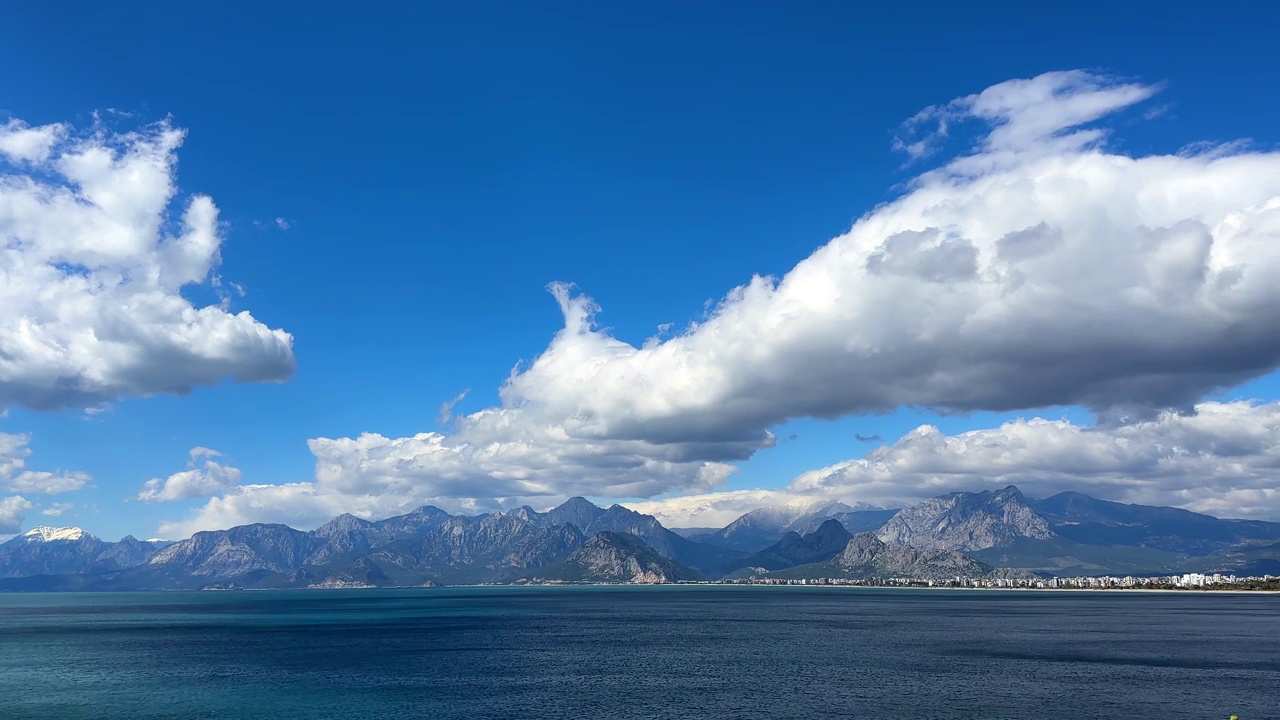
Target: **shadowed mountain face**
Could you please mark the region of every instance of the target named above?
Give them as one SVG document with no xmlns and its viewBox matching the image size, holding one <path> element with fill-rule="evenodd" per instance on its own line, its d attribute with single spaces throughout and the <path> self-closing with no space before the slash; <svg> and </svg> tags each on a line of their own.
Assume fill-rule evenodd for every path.
<svg viewBox="0 0 1280 720">
<path fill-rule="evenodd" d="M 803 536 L 793 532 L 787 532 L 777 544 L 753 554 L 740 561 L 738 567 L 763 568 L 767 570 L 778 570 L 804 564 L 825 561 L 840 553 L 847 545 L 852 536 L 838 520 L 828 518 L 816 530 Z"/>
<path fill-rule="evenodd" d="M 398 541 L 373 551 L 364 556 L 397 584 L 418 585 L 430 581 L 445 584 L 510 581 L 521 571 L 549 564 L 565 557 L 583 543 L 584 536 L 572 523 L 542 528 L 518 516 L 498 514 L 478 517 L 455 516 L 420 538 Z"/>
<path fill-rule="evenodd" d="M 538 513 L 527 507 L 510 512 L 541 527 L 553 526 L 566 523 L 575 525 L 588 537 L 604 532 L 624 533 L 636 536 L 661 555 L 670 558 L 710 576 L 718 576 L 732 567 L 744 554 L 713 545 L 689 540 L 667 529 L 652 516 L 641 514 L 619 505 L 603 509 L 582 498 L 572 498 L 560 506 L 545 513 Z"/>
<path fill-rule="evenodd" d="M 1142 506 L 1105 501 L 1074 492 L 1065 492 L 1045 499 L 1027 501 L 1048 522 L 1056 534 L 1077 543 L 1097 545 L 1118 545 L 1144 547 L 1176 552 L 1199 553 L 1220 551 L 1230 547 L 1255 542 L 1280 542 L 1280 523 L 1239 520 L 1225 520 L 1176 508 Z"/>
<path fill-rule="evenodd" d="M 979 578 L 987 576 L 993 571 L 992 567 L 958 552 L 947 550 L 926 550 L 907 546 L 886 544 L 870 533 L 862 533 L 850 539 L 841 552 L 825 562 L 802 565 L 769 574 L 769 577 L 790 578 L 823 578 L 865 579 L 872 578 L 910 578 L 918 580 L 946 581 L 957 578 Z"/>
<path fill-rule="evenodd" d="M 696 571 L 658 553 L 634 535 L 605 531 L 597 534 L 563 560 L 535 571 L 526 577 L 531 582 L 561 581 L 567 582 L 664 583 L 702 579 Z"/>
</svg>

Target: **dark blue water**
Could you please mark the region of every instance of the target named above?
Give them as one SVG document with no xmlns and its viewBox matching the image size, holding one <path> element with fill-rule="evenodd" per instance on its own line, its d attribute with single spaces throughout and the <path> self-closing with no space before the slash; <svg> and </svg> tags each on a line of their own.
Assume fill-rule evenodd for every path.
<svg viewBox="0 0 1280 720">
<path fill-rule="evenodd" d="M 920 591 L 832 588 L 618 587 L 46 595 L 0 595 L 0 719 L 262 718 L 287 720 L 365 718 L 929 718 L 941 720 L 1012 718 L 1207 719 L 1239 715 L 1242 720 L 1280 719 L 1280 597 L 1270 595 Z"/>
</svg>

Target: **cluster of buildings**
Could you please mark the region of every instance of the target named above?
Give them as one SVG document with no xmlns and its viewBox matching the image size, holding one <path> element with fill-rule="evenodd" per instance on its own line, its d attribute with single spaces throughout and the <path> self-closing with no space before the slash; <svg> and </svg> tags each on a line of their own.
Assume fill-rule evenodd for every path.
<svg viewBox="0 0 1280 720">
<path fill-rule="evenodd" d="M 912 587 L 1018 589 L 1143 589 L 1162 590 L 1228 588 L 1280 582 L 1280 576 L 1242 576 L 1218 574 L 1189 573 L 1181 575 L 1153 577 L 1117 576 L 1079 577 L 1049 577 L 984 578 L 978 579 L 957 577 L 945 580 L 923 580 L 911 578 L 879 578 L 857 579 L 831 578 L 793 579 L 757 577 L 719 581 L 719 584 L 853 586 L 876 587 Z"/>
<path fill-rule="evenodd" d="M 1237 576 L 1232 574 L 1212 573 L 1189 573 L 1180 575 L 1148 577 L 1127 576 L 1123 577 L 1112 576 L 1061 578 L 1050 578 L 1043 581 L 1049 588 L 1130 589 L 1199 589 L 1217 587 L 1229 587 L 1253 583 L 1274 582 L 1280 579 L 1274 576 Z"/>
</svg>

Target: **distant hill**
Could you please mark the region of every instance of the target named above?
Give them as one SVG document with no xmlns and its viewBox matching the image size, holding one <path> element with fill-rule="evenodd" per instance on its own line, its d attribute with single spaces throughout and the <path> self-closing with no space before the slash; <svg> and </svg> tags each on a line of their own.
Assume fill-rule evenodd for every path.
<svg viewBox="0 0 1280 720">
<path fill-rule="evenodd" d="M 1240 520 L 1226 520 L 1177 508 L 1144 506 L 1105 501 L 1075 492 L 1064 492 L 1045 499 L 1029 501 L 1030 506 L 1049 522 L 1054 533 L 1073 542 L 1095 545 L 1116 545 L 1145 547 L 1174 552 L 1201 554 L 1216 552 L 1254 541 L 1280 541 L 1280 523 Z"/>
</svg>

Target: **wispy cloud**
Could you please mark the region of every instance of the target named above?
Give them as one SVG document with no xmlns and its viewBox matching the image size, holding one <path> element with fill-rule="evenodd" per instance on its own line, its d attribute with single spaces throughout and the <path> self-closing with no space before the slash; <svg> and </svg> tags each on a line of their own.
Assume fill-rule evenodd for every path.
<svg viewBox="0 0 1280 720">
<path fill-rule="evenodd" d="M 74 504 L 70 503 L 52 503 L 41 510 L 41 515 L 52 517 L 59 517 L 74 508 Z"/>
<path fill-rule="evenodd" d="M 12 434 L 0 433 L 0 489 L 30 494 L 56 494 L 78 490 L 88 485 L 92 479 L 89 474 L 77 471 L 65 472 L 55 472 L 28 470 L 25 463 L 32 453 L 29 447 L 30 436 L 25 434 Z"/>
<path fill-rule="evenodd" d="M 291 230 L 293 222 L 283 217 L 275 217 L 274 219 L 268 220 L 254 220 L 253 224 L 256 228 L 263 229 L 277 229 L 283 231 Z"/>
<path fill-rule="evenodd" d="M 453 409 L 459 403 L 469 394 L 470 389 L 465 389 L 456 396 L 450 400 L 442 403 L 437 416 L 437 426 L 443 428 L 449 424 L 453 417 Z"/>
</svg>

